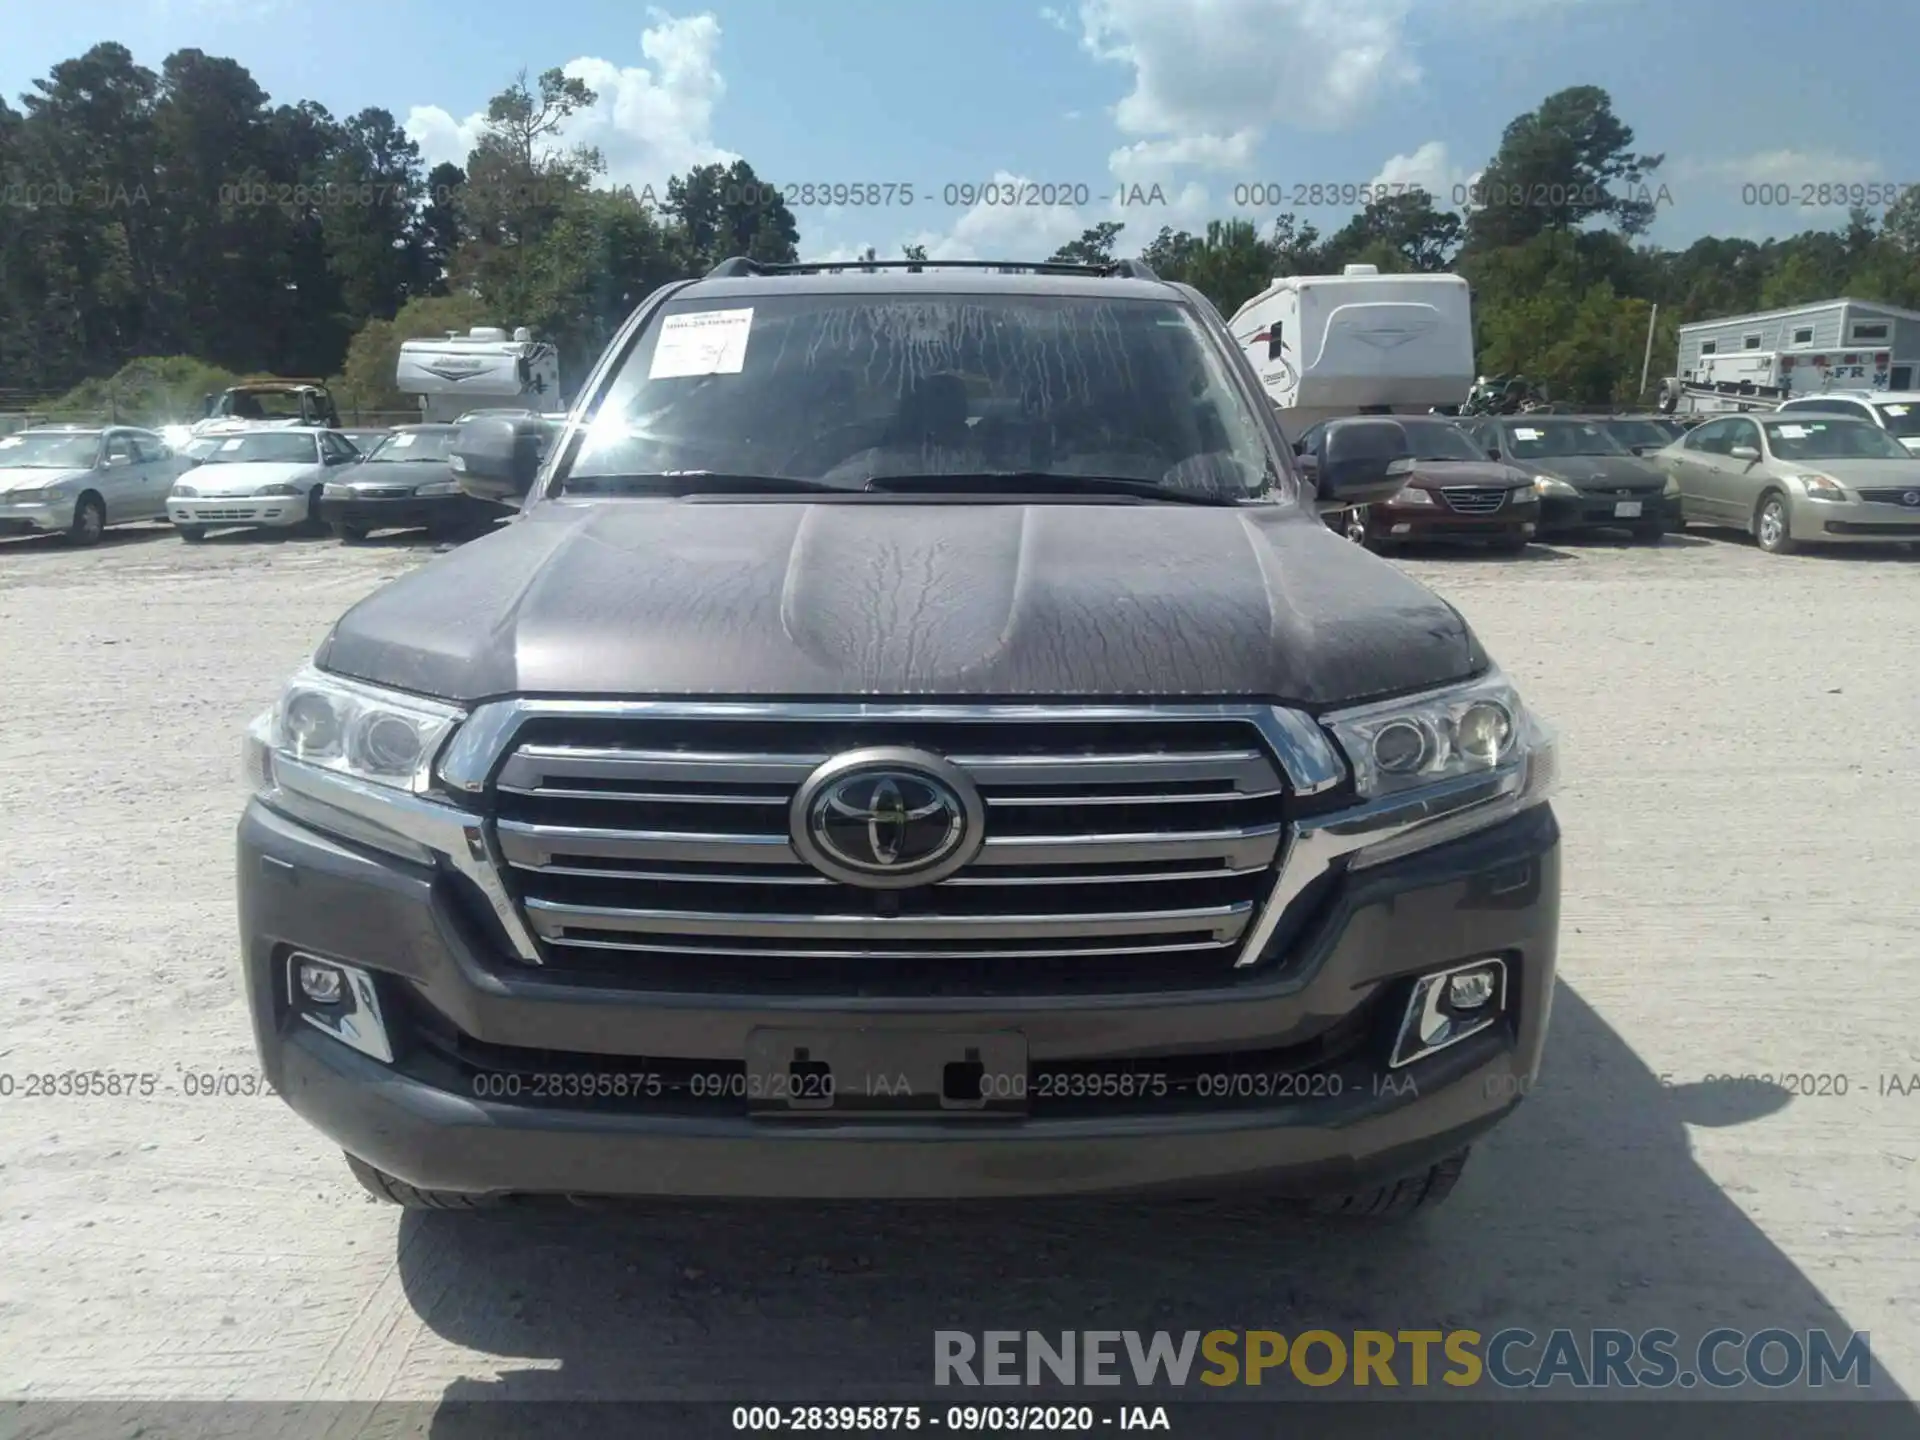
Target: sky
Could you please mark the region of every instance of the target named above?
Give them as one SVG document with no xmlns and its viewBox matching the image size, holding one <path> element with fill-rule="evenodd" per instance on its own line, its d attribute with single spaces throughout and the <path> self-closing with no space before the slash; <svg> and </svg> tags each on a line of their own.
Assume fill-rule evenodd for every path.
<svg viewBox="0 0 1920 1440">
<path fill-rule="evenodd" d="M 1841 13 L 1771 0 L 967 0 L 737 0 L 647 10 L 614 0 L 565 0 L 549 9 L 517 0 L 64 0 L 10 30 L 0 54 L 0 91 L 14 100 L 56 62 L 112 38 L 152 68 L 189 46 L 240 60 L 276 103 L 312 99 L 341 117 L 377 104 L 402 119 L 430 162 L 463 159 L 486 101 L 519 74 L 561 67 L 598 93 L 564 137 L 603 150 L 610 180 L 645 194 L 694 164 L 745 157 L 762 179 L 789 189 L 805 259 L 845 258 L 872 244 L 886 257 L 918 242 L 937 258 L 1039 259 L 1099 220 L 1122 221 L 1119 252 L 1133 255 L 1166 225 L 1190 229 L 1236 215 L 1264 224 L 1284 210 L 1331 232 L 1354 213 L 1361 185 L 1423 185 L 1443 208 L 1456 208 L 1510 121 L 1571 84 L 1603 86 L 1643 152 L 1667 157 L 1648 185 L 1658 215 L 1649 239 L 1672 247 L 1706 234 L 1762 239 L 1840 222 L 1845 205 L 1821 207 L 1821 187 L 1893 186 L 1850 193 L 1876 211 L 1920 175 L 1920 113 L 1910 104 L 1911 46 L 1855 44 L 1841 61 L 1829 42 Z M 830 204 L 834 187 L 860 187 L 865 205 Z"/>
</svg>

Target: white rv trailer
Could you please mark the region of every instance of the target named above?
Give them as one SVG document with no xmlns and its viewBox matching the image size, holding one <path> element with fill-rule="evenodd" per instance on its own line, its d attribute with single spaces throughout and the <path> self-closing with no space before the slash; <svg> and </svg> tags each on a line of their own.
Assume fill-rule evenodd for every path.
<svg viewBox="0 0 1920 1440">
<path fill-rule="evenodd" d="M 396 389 L 417 396 L 424 423 L 451 423 L 467 411 L 486 408 L 521 408 L 538 412 L 559 407 L 560 381 L 557 353 L 552 344 L 534 341 L 525 326 L 516 330 L 510 339 L 504 328 L 476 326 L 465 334 L 450 331 L 445 338 L 407 340 L 401 345 L 396 374 Z"/>
<path fill-rule="evenodd" d="M 1289 438 L 1324 420 L 1361 413 L 1424 414 L 1435 407 L 1459 405 L 1475 380 L 1470 291 L 1465 278 L 1448 274 L 1380 274 L 1375 265 L 1349 264 L 1339 276 L 1283 276 L 1237 311 L 1228 327 L 1259 374 Z"/>
</svg>

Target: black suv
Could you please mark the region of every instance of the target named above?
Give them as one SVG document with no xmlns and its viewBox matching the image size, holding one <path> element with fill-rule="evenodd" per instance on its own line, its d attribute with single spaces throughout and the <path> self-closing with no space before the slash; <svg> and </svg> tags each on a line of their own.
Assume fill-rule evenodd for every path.
<svg viewBox="0 0 1920 1440">
<path fill-rule="evenodd" d="M 1454 610 L 1400 571 L 1329 532 L 1315 511 L 1383 501 L 1405 484 L 1410 451 L 1395 420 L 1344 420 L 1319 432 L 1308 493 L 1254 376 L 1210 303 L 1136 264 L 761 266 L 742 260 L 650 296 L 611 343 L 549 454 L 534 419 L 484 418 L 464 427 L 453 456 L 470 494 L 525 497 L 512 523 L 382 588 L 348 612 L 248 738 L 254 792 L 237 837 L 244 964 L 261 1063 L 288 1104 L 341 1145 L 368 1188 L 403 1205 L 464 1207 L 521 1194 L 964 1198 L 1260 1184 L 1323 1209 L 1385 1214 L 1444 1197 L 1473 1139 L 1509 1112 L 1537 1073 L 1553 987 L 1560 879 L 1551 740 Z"/>
</svg>

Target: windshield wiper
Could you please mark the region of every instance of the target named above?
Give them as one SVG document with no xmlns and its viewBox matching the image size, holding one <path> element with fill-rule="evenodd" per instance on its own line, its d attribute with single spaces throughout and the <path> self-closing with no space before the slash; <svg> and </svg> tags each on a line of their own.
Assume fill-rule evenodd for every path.
<svg viewBox="0 0 1920 1440">
<path fill-rule="evenodd" d="M 1252 495 L 1235 496 L 1219 492 L 1180 490 L 1151 481 L 1119 477 L 1075 475 L 1050 472 L 985 472 L 878 476 L 868 479 L 865 489 L 879 492 L 955 494 L 988 493 L 1006 495 L 1035 494 L 1114 494 L 1177 503 L 1220 506 L 1233 505 Z"/>
<path fill-rule="evenodd" d="M 665 472 L 568 477 L 559 490 L 562 495 L 634 493 L 682 496 L 709 494 L 754 494 L 804 492 L 852 493 L 854 488 L 805 478 L 691 470 Z"/>
</svg>

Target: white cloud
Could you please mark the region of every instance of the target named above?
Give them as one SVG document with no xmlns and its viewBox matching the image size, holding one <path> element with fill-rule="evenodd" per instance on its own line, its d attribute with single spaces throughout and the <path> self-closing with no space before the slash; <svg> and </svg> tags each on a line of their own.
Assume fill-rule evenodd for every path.
<svg viewBox="0 0 1920 1440">
<path fill-rule="evenodd" d="M 1819 149 L 1799 150 L 1783 148 L 1730 157 L 1680 159 L 1664 167 L 1646 182 L 1656 193 L 1670 183 L 1673 208 L 1688 207 L 1693 214 L 1704 208 L 1740 207 L 1740 218 L 1717 221 L 1713 229 L 1727 237 L 1759 239 L 1816 225 L 1830 225 L 1849 210 L 1844 195 L 1835 203 L 1817 204 L 1821 191 L 1876 180 L 1885 168 L 1875 160 Z M 1767 187 L 1762 192 L 1747 187 Z"/>
<path fill-rule="evenodd" d="M 1480 172 L 1468 170 L 1453 163 L 1446 142 L 1435 140 L 1426 142 L 1410 153 L 1397 153 L 1386 160 L 1369 183 L 1375 187 L 1413 186 L 1427 191 L 1436 209 L 1449 210 L 1462 208 L 1463 190 L 1475 182 Z"/>
<path fill-rule="evenodd" d="M 652 25 L 641 33 L 640 50 L 647 65 L 627 67 L 600 57 L 577 57 L 561 67 L 567 75 L 583 80 L 596 94 L 596 104 L 570 118 L 559 138 L 563 143 L 599 146 L 608 163 L 608 182 L 640 188 L 649 184 L 660 190 L 669 176 L 706 163 L 729 163 L 738 156 L 715 145 L 711 135 L 713 112 L 726 87 L 715 62 L 722 30 L 712 14 L 675 17 L 652 9 Z M 429 166 L 444 160 L 464 165 L 484 123 L 484 111 L 459 120 L 439 106 L 415 105 L 408 113 L 404 127 L 420 146 Z"/>
<path fill-rule="evenodd" d="M 1165 182 L 1177 168 L 1190 167 L 1225 171 L 1244 170 L 1254 159 L 1258 135 L 1253 129 L 1244 129 L 1228 136 L 1202 135 L 1168 139 L 1142 140 L 1109 154 L 1109 170 L 1123 184 Z"/>
<path fill-rule="evenodd" d="M 1067 16 L 1060 10 L 1052 6 L 1042 6 L 1038 12 L 1040 19 L 1053 28 L 1064 33 L 1072 33 L 1072 28 Z"/>
<path fill-rule="evenodd" d="M 1275 124 L 1318 130 L 1341 129 L 1388 89 L 1417 82 L 1422 75 L 1402 31 L 1412 0 L 1082 0 L 1082 46 L 1098 59 L 1131 67 L 1134 85 L 1113 112 L 1124 134 L 1229 143 L 1229 137 Z"/>
<path fill-rule="evenodd" d="M 1675 178 L 1725 181 L 1735 183 L 1783 183 L 1791 186 L 1851 183 L 1875 179 L 1883 169 L 1876 160 L 1845 156 L 1832 151 L 1780 149 L 1721 159 L 1678 161 L 1673 168 Z"/>
</svg>

